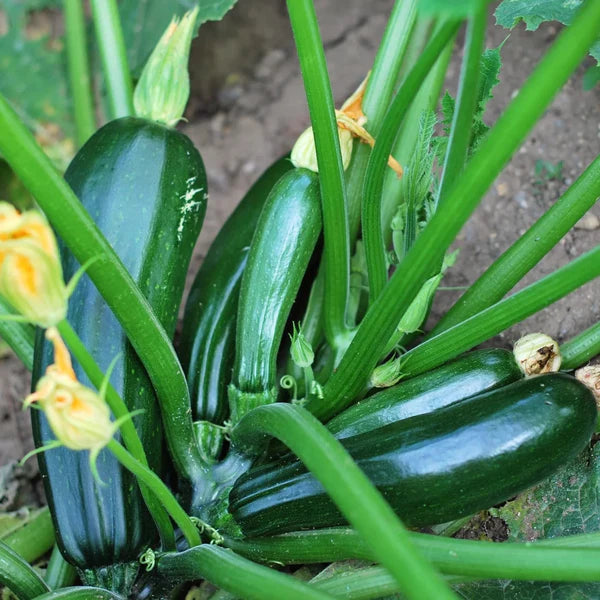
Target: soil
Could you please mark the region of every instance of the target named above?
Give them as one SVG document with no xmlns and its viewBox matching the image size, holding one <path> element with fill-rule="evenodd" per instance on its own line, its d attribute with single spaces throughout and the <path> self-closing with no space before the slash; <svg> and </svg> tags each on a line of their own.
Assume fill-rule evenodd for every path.
<svg viewBox="0 0 600 600">
<path fill-rule="evenodd" d="M 183 131 L 196 143 L 204 158 L 209 176 L 209 207 L 190 273 L 195 273 L 220 226 L 251 184 L 272 161 L 286 152 L 308 124 L 306 101 L 284 4 L 279 0 L 255 0 L 239 3 L 222 22 L 205 24 L 193 46 L 191 64 L 192 94 Z M 458 238 L 459 259 L 441 284 L 448 287 L 468 285 L 559 197 L 600 151 L 600 87 L 585 93 L 582 88 L 582 74 L 593 62 L 588 59 L 560 93 L 494 185 Z M 348 0 L 344 2 L 316 1 L 337 106 L 354 90 L 370 67 L 392 5 L 392 0 Z M 600 319 L 600 279 L 511 329 L 488 344 L 508 346 L 525 332 L 543 331 L 564 341 Z M 32 446 L 28 417 L 21 409 L 21 400 L 28 391 L 29 376 L 14 357 L 9 356 L 0 361 L 0 465 L 19 459 Z M 493 124 L 560 29 L 551 23 L 533 33 L 518 29 L 503 44 L 501 82 L 485 116 L 488 123 Z M 568 234 L 521 284 L 525 285 L 549 273 L 600 242 L 600 208 L 597 204 L 580 225 Z M 534 170 L 538 159 L 555 164 L 563 160 L 562 178 L 540 182 Z M 443 313 L 459 296 L 457 291 L 440 291 L 434 306 L 433 319 Z M 506 31 L 494 26 L 491 16 L 487 46 L 496 47 L 508 36 Z M 448 88 L 455 91 L 461 55 L 455 54 L 448 73 Z"/>
</svg>

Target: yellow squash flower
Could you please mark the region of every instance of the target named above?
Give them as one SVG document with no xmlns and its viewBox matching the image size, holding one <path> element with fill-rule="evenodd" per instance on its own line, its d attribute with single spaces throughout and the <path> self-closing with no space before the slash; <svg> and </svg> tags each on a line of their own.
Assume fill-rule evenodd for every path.
<svg viewBox="0 0 600 600">
<path fill-rule="evenodd" d="M 5 202 L 0 202 L 0 295 L 26 320 L 42 327 L 48 327 L 56 324 L 65 318 L 67 308 L 68 290 L 64 283 L 56 240 L 50 227 L 42 215 L 36 211 L 19 212 L 11 205 Z"/>
</svg>

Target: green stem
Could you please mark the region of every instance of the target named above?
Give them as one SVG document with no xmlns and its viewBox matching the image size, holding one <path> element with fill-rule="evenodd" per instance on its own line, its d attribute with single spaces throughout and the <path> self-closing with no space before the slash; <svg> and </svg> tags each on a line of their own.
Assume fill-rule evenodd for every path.
<svg viewBox="0 0 600 600">
<path fill-rule="evenodd" d="M 533 268 L 564 236 L 575 224 L 595 203 L 600 193 L 600 155 L 594 160 L 558 201 L 522 236 L 495 261 L 469 288 L 437 324 L 432 333 L 434 335 L 460 322 L 497 302 Z"/>
<path fill-rule="evenodd" d="M 270 435 L 279 439 L 293 451 L 320 482 L 344 516 L 356 529 L 371 548 L 374 556 L 394 577 L 408 599 L 435 598 L 439 600 L 456 598 L 437 574 L 415 549 L 405 528 L 376 488 L 371 483 L 343 447 L 324 426 L 304 409 L 298 406 L 276 404 L 258 408 L 246 415 L 232 432 L 232 442 L 244 448 L 260 442 L 262 436 Z"/>
<path fill-rule="evenodd" d="M 46 569 L 45 578 L 46 584 L 53 590 L 63 588 L 71 585 L 75 582 L 77 575 L 75 568 L 64 559 L 57 545 L 55 545 Z"/>
<path fill-rule="evenodd" d="M 325 402 L 312 398 L 307 405 L 320 418 L 325 419 L 338 412 L 358 397 L 402 316 L 447 249 L 508 159 L 518 147 L 558 90 L 585 55 L 596 37 L 600 22 L 600 2 L 586 2 L 569 27 L 563 31 L 482 143 L 467 165 L 461 177 L 460 184 L 452 187 L 444 204 L 440 207 L 403 261 L 396 270 L 383 291 L 369 309 L 342 360 L 324 388 Z"/>
<path fill-rule="evenodd" d="M 589 533 L 587 534 L 578 534 L 561 537 L 542 539 L 535 542 L 535 545 L 539 545 L 564 548 L 577 548 L 600 549 L 600 533 Z"/>
<path fill-rule="evenodd" d="M 324 282 L 323 268 L 320 268 L 312 284 L 306 308 L 302 319 L 300 323 L 303 335 L 310 344 L 315 352 L 323 341 L 323 332 L 322 328 L 323 320 Z"/>
<path fill-rule="evenodd" d="M 50 589 L 43 580 L 23 558 L 2 542 L 0 542 L 0 585 L 7 587 L 21 600 L 30 600 L 45 593 Z"/>
<path fill-rule="evenodd" d="M 435 111 L 438 101 L 454 46 L 454 37 L 447 45 L 425 79 L 412 103 L 399 131 L 392 152 L 393 156 L 403 165 L 409 164 L 410 160 L 415 148 L 420 129 L 420 122 L 423 115 Z M 392 241 L 392 233 L 391 222 L 397 211 L 399 205 L 402 200 L 402 180 L 397 178 L 394 173 L 389 170 L 385 174 L 382 198 L 382 227 L 384 234 L 384 246 L 389 248 Z M 417 21 L 409 52 L 413 46 L 417 49 L 421 46 L 421 37 L 425 35 L 429 28 L 425 22 Z M 416 53 L 415 63 L 422 50 Z"/>
<path fill-rule="evenodd" d="M 56 326 L 59 332 L 69 349 L 92 383 L 98 390 L 101 388 L 105 375 L 66 319 Z M 156 525 L 160 535 L 163 548 L 166 550 L 175 549 L 175 537 L 172 525 L 163 507 L 154 495 L 145 485 L 141 484 L 140 489 L 145 503 Z M 124 443 L 127 449 L 143 466 L 148 467 L 146 454 L 132 419 L 125 419 L 119 429 Z M 106 389 L 106 401 L 115 417 L 120 420 L 129 413 L 128 407 L 113 386 L 109 383 Z"/>
<path fill-rule="evenodd" d="M 122 596 L 104 589 L 95 587 L 82 586 L 80 587 L 75 587 L 65 588 L 54 591 L 39 596 L 34 600 L 125 600 Z"/>
<path fill-rule="evenodd" d="M 455 108 L 438 193 L 438 202 L 443 202 L 449 190 L 456 182 L 466 163 L 470 143 L 474 114 L 477 108 L 481 58 L 484 46 L 487 20 L 487 1 L 482 1 L 470 18 L 467 26 L 463 60 Z"/>
<path fill-rule="evenodd" d="M 460 24 L 458 21 L 451 21 L 444 25 L 429 43 L 404 81 L 387 112 L 375 145 L 371 153 L 364 181 L 362 213 L 362 237 L 364 241 L 369 284 L 370 304 L 377 299 L 387 282 L 387 264 L 386 253 L 381 226 L 381 202 L 384 177 L 387 164 L 387 159 L 391 152 L 399 127 L 420 87 L 442 51 L 455 34 Z"/>
<path fill-rule="evenodd" d="M 350 252 L 346 195 L 337 124 L 335 116 L 333 99 L 322 41 L 312 0 L 288 0 L 287 5 L 303 78 L 314 135 L 319 173 L 322 202 L 324 237 L 323 255 L 325 274 L 324 326 L 327 340 L 335 348 L 346 332 L 346 313 L 349 290 L 349 270 Z"/>
<path fill-rule="evenodd" d="M 364 95 L 362 108 L 368 119 L 368 129 L 373 135 L 380 130 L 384 118 L 395 89 L 397 77 L 404 58 L 410 37 L 416 19 L 419 0 L 396 0 L 386 26 L 384 34 L 375 58 Z"/>
<path fill-rule="evenodd" d="M 28 516 L 27 521 L 20 527 L 2 539 L 3 543 L 29 563 L 33 562 L 41 557 L 48 552 L 54 543 L 55 536 L 54 529 L 48 508 L 45 507 L 35 512 L 32 516 Z"/>
<path fill-rule="evenodd" d="M 96 128 L 93 99 L 91 89 L 85 18 L 83 10 L 83 5 L 80 0 L 64 0 L 65 33 L 70 87 L 73 101 L 74 113 L 78 145 L 83 145 L 94 132 Z"/>
<path fill-rule="evenodd" d="M 132 473 L 151 490 L 181 530 L 186 540 L 191 547 L 201 544 L 200 535 L 195 525 L 168 488 L 156 474 L 136 459 L 120 444 L 113 439 L 108 443 L 107 447 L 119 461 L 122 465 Z"/>
<path fill-rule="evenodd" d="M 417 61 L 432 35 L 436 23 L 436 19 L 430 16 L 424 16 L 418 14 L 412 30 L 410 36 L 404 59 L 397 77 L 396 83 L 398 87 Z M 437 19 L 438 26 L 444 20 L 442 18 Z"/>
<path fill-rule="evenodd" d="M 30 324 L 14 321 L 2 320 L 0 317 L 0 336 L 11 348 L 27 369 L 31 371 L 33 367 L 33 358 L 35 338 L 35 330 Z M 4 315 L 13 314 L 14 312 L 4 300 L 0 297 L 0 315 Z"/>
<path fill-rule="evenodd" d="M 542 309 L 600 275 L 600 245 L 547 276 L 500 302 L 415 347 L 399 358 L 400 372 L 406 376 L 412 376 L 432 369 L 455 357 Z"/>
<path fill-rule="evenodd" d="M 133 87 L 127 61 L 126 50 L 116 0 L 90 0 L 92 11 L 97 42 L 101 59 L 104 78 L 106 85 L 109 104 L 109 120 L 132 115 L 134 114 L 133 103 Z"/>
<path fill-rule="evenodd" d="M 368 600 L 391 596 L 395 597 L 400 591 L 398 584 L 390 574 L 383 568 L 379 566 L 373 566 L 347 570 L 310 583 L 319 589 L 345 600 Z M 457 576 L 445 576 L 445 580 L 448 585 L 453 585 L 471 579 Z"/>
<path fill-rule="evenodd" d="M 399 71 L 405 56 L 409 40 L 416 20 L 418 0 L 396 0 L 389 19 L 368 80 L 362 105 L 363 112 L 367 118 L 366 129 L 377 139 L 384 116 L 393 95 Z M 361 203 L 364 178 L 371 150 L 367 144 L 358 144 L 353 154 L 352 160 L 347 172 L 347 190 L 350 239 L 352 243 L 357 237 L 360 225 Z"/>
<path fill-rule="evenodd" d="M 600 536 L 596 534 L 550 539 L 532 543 L 507 542 L 502 544 L 450 538 L 412 532 L 409 538 L 437 569 L 446 574 L 488 579 L 534 580 L 553 581 L 598 581 L 600 577 Z M 299 564 L 337 561 L 350 559 L 377 560 L 374 552 L 355 530 L 344 528 L 329 529 L 294 533 L 269 538 L 242 540 L 226 540 L 226 544 L 237 552 L 258 561 L 278 561 L 285 564 Z"/>
<path fill-rule="evenodd" d="M 334 597 L 317 590 L 294 578 L 264 566 L 252 562 L 228 550 L 212 545 L 205 544 L 183 552 L 162 555 L 157 562 L 157 572 L 180 582 L 204 579 L 225 590 L 247 600 L 329 600 Z"/>
<path fill-rule="evenodd" d="M 238 600 L 238 597 L 235 595 L 222 589 L 218 589 L 214 594 L 210 596 L 210 600 Z"/>
<path fill-rule="evenodd" d="M 583 365 L 591 359 L 600 354 L 600 321 L 593 325 L 575 337 L 560 346 L 562 361 L 562 369 L 568 370 L 577 368 Z"/>
<path fill-rule="evenodd" d="M 87 273 L 119 321 L 146 369 L 156 391 L 160 405 L 165 433 L 174 465 L 183 480 L 196 481 L 203 471 L 203 462 L 195 438 L 190 411 L 189 393 L 185 376 L 170 340 L 149 304 L 114 251 L 70 188 L 59 174 L 4 98 L 0 94 L 0 152 L 26 187 L 30 191 L 58 234 L 69 248 L 81 265 L 93 258 L 103 257 L 89 266 Z"/>
</svg>

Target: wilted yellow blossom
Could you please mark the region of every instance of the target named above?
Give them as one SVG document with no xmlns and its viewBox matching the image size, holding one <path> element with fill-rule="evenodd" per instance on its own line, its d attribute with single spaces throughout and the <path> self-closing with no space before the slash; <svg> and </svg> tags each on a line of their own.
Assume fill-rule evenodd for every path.
<svg viewBox="0 0 600 600">
<path fill-rule="evenodd" d="M 36 211 L 19 212 L 11 205 L 5 202 L 0 202 L 0 293 L 20 315 L 30 322 L 43 327 L 48 327 L 56 324 L 65 318 L 67 307 L 68 292 L 64 282 L 56 241 L 50 227 L 42 215 Z"/>
<path fill-rule="evenodd" d="M 353 148 L 353 137 L 373 147 L 375 143 L 373 136 L 364 128 L 367 118 L 363 111 L 362 105 L 369 74 L 355 91 L 344 103 L 340 110 L 335 110 L 343 169 L 347 169 L 351 160 Z M 318 167 L 313 129 L 309 127 L 298 138 L 291 152 L 291 161 L 295 167 L 303 167 L 318 173 Z M 388 164 L 396 173 L 399 179 L 403 174 L 402 167 L 391 154 L 388 159 Z"/>
<path fill-rule="evenodd" d="M 46 337 L 54 344 L 54 363 L 47 367 L 45 375 L 39 380 L 35 391 L 26 398 L 25 403 L 26 407 L 34 403 L 45 413 L 51 428 L 60 444 L 73 450 L 90 450 L 94 456 L 112 439 L 117 425 L 111 421 L 109 407 L 101 395 L 80 383 L 77 379 L 73 370 L 69 353 L 56 329 L 51 327 L 46 333 Z"/>
<path fill-rule="evenodd" d="M 543 333 L 533 333 L 521 337 L 514 345 L 513 354 L 519 367 L 526 377 L 530 377 L 552 372 L 556 372 L 560 370 L 562 360 L 558 343 L 549 336 Z"/>
</svg>

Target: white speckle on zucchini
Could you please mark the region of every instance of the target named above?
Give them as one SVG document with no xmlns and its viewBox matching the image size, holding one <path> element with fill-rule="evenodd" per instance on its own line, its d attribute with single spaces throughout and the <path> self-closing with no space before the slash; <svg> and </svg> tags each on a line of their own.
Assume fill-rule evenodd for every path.
<svg viewBox="0 0 600 600">
<path fill-rule="evenodd" d="M 178 241 L 181 241 L 183 230 L 187 216 L 194 211 L 199 209 L 203 201 L 207 200 L 208 196 L 203 187 L 197 188 L 192 187 L 198 177 L 192 176 L 186 180 L 187 188 L 186 192 L 180 196 L 180 199 L 185 201 L 184 202 L 180 209 L 181 216 L 177 228 L 177 237 Z M 200 192 L 204 192 L 204 193 L 200 200 L 194 200 L 195 196 Z"/>
</svg>

